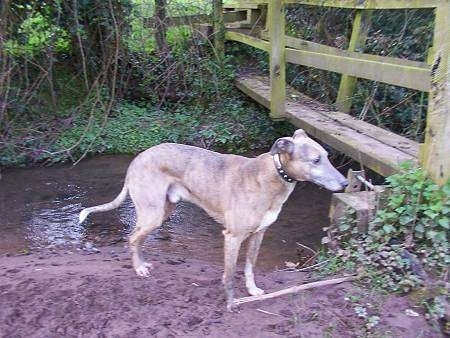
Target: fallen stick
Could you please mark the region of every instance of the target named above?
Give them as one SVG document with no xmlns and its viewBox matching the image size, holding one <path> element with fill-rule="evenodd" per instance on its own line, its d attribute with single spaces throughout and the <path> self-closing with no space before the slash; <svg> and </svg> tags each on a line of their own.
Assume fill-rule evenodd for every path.
<svg viewBox="0 0 450 338">
<path fill-rule="evenodd" d="M 350 276 L 332 279 L 320 281 L 313 282 L 296 286 L 270 293 L 257 296 L 251 296 L 239 298 L 234 300 L 234 304 L 237 305 L 245 303 L 250 302 L 269 299 L 280 296 L 288 294 L 296 293 L 300 291 L 319 287 L 342 283 L 343 282 L 355 280 L 361 276 L 355 275 Z"/>
</svg>

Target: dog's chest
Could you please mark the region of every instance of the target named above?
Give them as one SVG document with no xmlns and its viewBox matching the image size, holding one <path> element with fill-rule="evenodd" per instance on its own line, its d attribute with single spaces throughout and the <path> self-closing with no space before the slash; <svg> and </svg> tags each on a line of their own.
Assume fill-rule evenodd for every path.
<svg viewBox="0 0 450 338">
<path fill-rule="evenodd" d="M 283 196 L 280 196 L 279 202 L 276 206 L 272 206 L 272 208 L 266 211 L 262 218 L 259 227 L 254 231 L 257 232 L 264 229 L 265 229 L 275 222 L 276 221 L 284 203 L 292 192 L 294 187 L 294 185 L 293 184 Z"/>
<path fill-rule="evenodd" d="M 261 221 L 260 225 L 256 230 L 255 232 L 257 232 L 264 229 L 268 227 L 274 222 L 276 221 L 281 210 L 281 208 L 277 209 L 279 210 L 270 210 L 266 212 Z"/>
</svg>

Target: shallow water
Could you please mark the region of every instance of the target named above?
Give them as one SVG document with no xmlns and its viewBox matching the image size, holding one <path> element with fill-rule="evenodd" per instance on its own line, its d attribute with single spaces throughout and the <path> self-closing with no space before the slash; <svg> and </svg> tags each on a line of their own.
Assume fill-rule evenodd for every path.
<svg viewBox="0 0 450 338">
<path fill-rule="evenodd" d="M 82 208 L 111 201 L 121 190 L 126 169 L 132 158 L 128 156 L 103 156 L 83 161 L 75 167 L 70 165 L 40 168 L 5 170 L 0 183 L 0 254 L 24 252 L 38 248 L 53 247 L 71 248 L 96 247 L 101 250 L 102 246 L 122 242 L 126 245 L 126 239 L 134 224 L 135 216 L 133 204 L 129 199 L 115 211 L 91 215 L 83 225 L 77 225 L 78 214 Z M 307 251 L 299 249 L 298 242 L 313 248 L 317 248 L 323 235 L 322 228 L 327 225 L 328 220 L 327 216 L 331 193 L 308 183 L 303 183 L 298 185 L 284 207 L 277 222 L 270 227 L 265 236 L 257 265 L 264 269 L 282 268 L 285 261 L 297 261 L 310 255 Z M 146 250 L 150 250 L 206 260 L 219 265 L 222 261 L 223 240 L 220 225 L 213 221 L 205 212 L 193 205 L 180 202 L 171 218 L 163 226 L 150 235 L 146 243 Z"/>
</svg>

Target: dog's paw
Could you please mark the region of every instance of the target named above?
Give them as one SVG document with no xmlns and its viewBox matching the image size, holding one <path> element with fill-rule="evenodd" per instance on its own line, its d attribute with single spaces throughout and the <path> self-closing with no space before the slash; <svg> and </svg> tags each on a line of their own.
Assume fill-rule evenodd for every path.
<svg viewBox="0 0 450 338">
<path fill-rule="evenodd" d="M 239 308 L 237 304 L 233 301 L 229 302 L 227 302 L 227 312 L 232 313 L 239 313 Z"/>
<path fill-rule="evenodd" d="M 264 294 L 265 292 L 264 290 L 259 288 L 255 286 L 256 287 L 250 288 L 249 287 L 248 291 L 251 296 L 259 296 Z"/>
<path fill-rule="evenodd" d="M 141 277 L 149 277 L 150 275 L 150 270 L 153 268 L 151 263 L 147 263 L 146 262 L 142 263 L 138 266 L 135 269 L 136 274 Z"/>
</svg>

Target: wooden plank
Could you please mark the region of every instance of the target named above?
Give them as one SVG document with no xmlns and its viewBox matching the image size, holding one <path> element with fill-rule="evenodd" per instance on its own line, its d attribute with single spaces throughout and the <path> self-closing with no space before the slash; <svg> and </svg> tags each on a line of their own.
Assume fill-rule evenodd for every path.
<svg viewBox="0 0 450 338">
<path fill-rule="evenodd" d="M 305 5 L 316 6 L 331 7 L 355 9 L 392 9 L 427 8 L 436 8 L 440 3 L 444 3 L 446 0 L 286 0 L 283 2 L 287 5 Z M 227 8 L 255 8 L 249 6 L 256 6 L 271 3 L 267 0 L 254 1 L 250 0 L 243 0 L 239 1 L 237 0 L 232 3 L 227 5 Z"/>
<path fill-rule="evenodd" d="M 268 23 L 270 47 L 269 55 L 270 61 L 270 85 L 271 87 L 270 114 L 272 118 L 277 119 L 282 118 L 285 112 L 286 87 L 285 72 L 286 61 L 285 52 L 285 16 L 283 0 L 273 0 L 269 3 L 268 10 Z"/>
<path fill-rule="evenodd" d="M 227 9 L 256 9 L 261 5 L 266 5 L 270 2 L 268 1 L 250 1 L 246 0 L 248 1 L 235 1 L 230 3 L 224 4 L 224 8 Z"/>
<path fill-rule="evenodd" d="M 337 118 L 328 112 L 288 99 L 286 105 L 286 116 L 290 122 L 297 126 L 302 128 L 312 136 L 317 138 L 349 156 L 382 175 L 387 176 L 397 171 L 400 163 L 409 160 L 416 164 L 417 158 L 400 149 L 391 146 L 390 144 L 396 144 L 400 140 L 410 144 L 412 141 L 397 135 L 390 139 L 388 134 L 384 134 L 384 130 L 361 121 L 354 123 L 349 115 L 345 123 L 340 123 L 340 117 Z M 264 106 L 269 107 L 270 103 L 270 86 L 267 80 L 260 77 L 250 76 L 244 76 L 237 79 L 238 88 L 245 88 L 244 92 L 251 93 L 251 97 Z M 371 130 L 372 128 L 375 130 L 368 135 L 361 132 L 361 125 L 366 124 L 365 128 Z M 383 135 L 381 140 L 373 137 L 379 132 Z M 413 145 L 417 149 L 418 145 Z"/>
<path fill-rule="evenodd" d="M 311 109 L 320 114 L 323 114 L 326 118 L 330 118 L 337 123 L 344 125 L 354 130 L 360 134 L 364 134 L 390 146 L 408 154 L 415 158 L 418 158 L 419 152 L 419 145 L 417 142 L 396 134 L 390 131 L 373 125 L 344 113 L 335 110 L 327 105 L 314 100 L 303 94 L 288 86 L 287 89 L 287 96 L 289 100 L 307 106 Z M 264 82 L 264 79 L 260 80 Z"/>
<path fill-rule="evenodd" d="M 340 50 L 336 48 L 308 42 L 303 40 L 290 37 L 285 37 L 286 45 L 301 48 L 305 48 L 303 50 L 290 48 L 286 48 L 286 61 L 293 63 L 358 77 L 423 91 L 429 91 L 431 87 L 431 71 L 428 66 L 424 63 L 412 61 L 346 51 Z M 227 39 L 242 42 L 263 50 L 267 50 L 262 39 L 246 36 L 242 33 L 227 31 Z M 311 46 L 313 50 L 323 50 L 328 49 L 337 55 L 327 53 L 308 50 Z M 262 36 L 267 36 L 262 31 Z"/>
<path fill-rule="evenodd" d="M 251 46 L 268 52 L 270 49 L 270 45 L 268 41 L 265 41 L 240 32 L 227 30 L 225 36 L 227 40 L 235 41 L 239 42 L 244 43 Z"/>
<path fill-rule="evenodd" d="M 203 23 L 211 23 L 213 19 L 211 15 L 205 14 L 196 14 L 194 15 L 178 16 L 170 17 L 166 17 L 164 23 L 166 27 L 188 25 Z M 243 21 L 247 20 L 247 10 L 235 10 L 237 11 L 224 12 L 223 14 L 225 23 L 229 23 L 239 21 Z M 155 20 L 155 18 L 149 18 L 145 20 L 144 25 L 145 27 L 154 28 L 156 27 L 159 20 Z"/>
<path fill-rule="evenodd" d="M 431 87 L 431 73 L 430 68 L 426 63 L 390 57 L 380 56 L 343 50 L 336 48 L 296 38 L 285 36 L 286 47 L 291 47 L 296 49 L 287 49 L 286 57 L 289 62 L 345 74 L 348 75 L 405 87 L 418 90 L 429 91 Z M 267 36 L 267 32 L 261 32 L 261 36 L 264 40 Z"/>
<path fill-rule="evenodd" d="M 299 50 L 290 48 L 286 49 L 286 60 L 292 63 L 321 69 L 366 79 L 423 91 L 429 91 L 431 86 L 430 79 L 430 69 L 407 66 L 376 61 L 366 60 L 360 58 L 340 56 Z"/>
<path fill-rule="evenodd" d="M 396 134 L 392 132 L 355 118 L 345 113 L 337 111 L 327 111 L 326 115 L 336 121 L 351 128 L 359 133 L 367 135 L 410 155 L 415 158 L 419 158 L 419 145 L 417 142 Z"/>
<path fill-rule="evenodd" d="M 393 57 L 376 55 L 345 50 L 310 41 L 289 36 L 285 36 L 286 46 L 301 50 L 325 54 L 334 54 L 338 56 L 349 57 L 365 60 L 383 63 L 396 64 L 403 66 L 425 69 L 429 68 L 428 64 L 424 62 L 407 60 Z M 259 34 L 263 40 L 268 40 L 268 36 L 267 32 L 263 31 Z M 246 33 L 243 29 L 241 32 Z"/>
<path fill-rule="evenodd" d="M 421 151 L 421 164 L 433 180 L 442 185 L 450 178 L 450 74 L 450 26 L 448 22 L 450 15 L 450 2 L 447 2 L 435 10 L 435 22 L 433 44 L 431 59 L 432 61 L 432 84 L 429 99 L 425 137 L 425 142 Z"/>
<path fill-rule="evenodd" d="M 317 6 L 332 7 L 356 9 L 401 9 L 424 8 L 436 8 L 443 0 L 286 0 L 285 3 L 292 5 L 306 5 Z"/>
<path fill-rule="evenodd" d="M 365 42 L 367 38 L 370 27 L 371 18 L 373 11 L 367 10 L 357 10 L 353 24 L 353 27 L 348 49 L 350 51 L 356 51 L 362 53 L 364 48 Z M 336 105 L 341 112 L 349 112 L 351 108 L 353 95 L 357 81 L 357 77 L 350 76 L 344 74 L 341 78 L 340 84 L 336 101 Z"/>
</svg>

